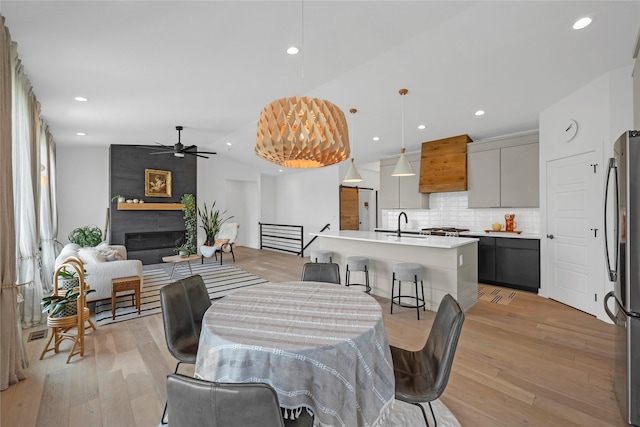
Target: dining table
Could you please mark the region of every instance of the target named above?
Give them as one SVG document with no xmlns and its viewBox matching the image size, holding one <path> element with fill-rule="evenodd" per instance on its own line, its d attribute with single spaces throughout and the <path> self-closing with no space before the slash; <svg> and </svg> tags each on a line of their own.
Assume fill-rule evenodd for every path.
<svg viewBox="0 0 640 427">
<path fill-rule="evenodd" d="M 358 289 L 322 282 L 295 281 L 280 283 L 268 283 L 247 287 L 213 302 L 203 318 L 194 376 L 202 379 L 217 382 L 261 382 L 269 384 L 276 390 L 285 418 L 296 419 L 304 409 L 313 416 L 315 426 L 386 426 L 394 402 L 395 388 L 393 364 L 385 329 L 381 307 L 374 298 Z"/>
</svg>

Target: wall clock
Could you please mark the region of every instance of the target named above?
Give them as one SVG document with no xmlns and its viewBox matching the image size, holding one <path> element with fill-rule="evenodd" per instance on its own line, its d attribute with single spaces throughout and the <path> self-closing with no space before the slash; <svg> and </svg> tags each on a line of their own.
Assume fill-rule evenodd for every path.
<svg viewBox="0 0 640 427">
<path fill-rule="evenodd" d="M 578 125 L 576 121 L 572 119 L 565 121 L 561 129 L 561 137 L 564 142 L 568 142 L 572 140 L 576 136 L 578 129 Z"/>
</svg>

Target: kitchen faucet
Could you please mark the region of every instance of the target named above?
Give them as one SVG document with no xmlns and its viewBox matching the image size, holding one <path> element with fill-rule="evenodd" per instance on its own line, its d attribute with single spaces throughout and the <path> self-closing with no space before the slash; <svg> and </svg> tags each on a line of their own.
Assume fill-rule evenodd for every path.
<svg viewBox="0 0 640 427">
<path fill-rule="evenodd" d="M 408 222 L 407 214 L 404 211 L 399 214 L 398 219 L 397 237 L 401 237 L 401 230 L 400 225 L 401 221 L 400 220 L 403 215 L 404 215 L 405 221 L 405 223 L 409 223 Z"/>
</svg>

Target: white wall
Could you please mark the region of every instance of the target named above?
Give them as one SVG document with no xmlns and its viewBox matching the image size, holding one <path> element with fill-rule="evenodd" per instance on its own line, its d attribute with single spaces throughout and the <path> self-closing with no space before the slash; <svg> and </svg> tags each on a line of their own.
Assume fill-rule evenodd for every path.
<svg viewBox="0 0 640 427">
<path fill-rule="evenodd" d="M 107 209 L 110 205 L 109 184 L 109 147 L 90 148 L 86 147 L 62 147 L 57 144 L 56 156 L 58 219 L 58 240 L 64 244 L 68 243 L 68 235 L 73 229 L 87 225 L 96 225 L 104 232 Z"/>
<path fill-rule="evenodd" d="M 238 245 L 247 246 L 255 248 L 259 247 L 260 196 L 259 198 L 261 176 L 257 171 L 248 165 L 219 156 L 213 156 L 209 159 L 198 159 L 198 170 L 197 195 L 198 207 L 202 208 L 205 204 L 210 207 L 215 200 L 215 208 L 221 211 L 227 210 L 227 215 L 234 215 L 232 222 L 238 222 L 240 226 L 238 237 Z M 198 245 L 202 244 L 206 239 L 203 229 L 199 228 L 198 233 Z"/>
<path fill-rule="evenodd" d="M 302 225 L 305 233 L 304 238 L 305 244 L 312 238 L 308 236 L 308 232 L 318 232 L 325 224 L 330 223 L 331 230 L 339 230 L 339 186 L 342 178 L 339 174 L 339 168 L 335 165 L 321 168 L 305 170 L 299 173 L 276 177 L 276 184 L 277 189 L 276 198 L 276 222 L 281 224 Z M 315 241 L 309 249 L 313 249 L 317 245 Z M 304 255 L 309 255 L 307 250 Z"/>
<path fill-rule="evenodd" d="M 597 206 L 602 206 L 604 202 L 604 174 L 606 161 L 612 154 L 613 143 L 624 131 L 631 128 L 633 121 L 632 110 L 632 88 L 631 67 L 626 67 L 608 73 L 593 81 L 540 113 L 540 223 L 541 235 L 546 235 L 547 225 L 546 180 L 546 166 L 548 161 L 593 151 L 600 161 L 600 168 L 598 172 L 602 178 L 602 185 L 592 189 L 592 197 L 597 200 Z M 600 233 L 597 243 L 602 258 L 594 268 L 598 273 L 589 276 L 599 297 L 597 301 L 602 301 L 605 294 L 612 289 L 612 285 L 605 277 L 603 233 Z M 549 287 L 546 278 L 551 267 L 548 257 L 548 239 L 541 239 L 541 284 L 540 295 L 549 296 Z M 568 118 L 578 122 L 578 132 L 573 140 L 569 143 L 562 142 L 558 135 Z M 604 321 L 608 319 L 600 303 L 596 316 Z M 599 223 L 603 224 L 602 208 L 595 212 Z"/>
<path fill-rule="evenodd" d="M 236 241 L 237 245 L 255 248 L 259 247 L 259 236 L 256 230 L 257 225 L 260 220 L 260 212 L 259 208 L 260 202 L 258 181 L 226 180 L 226 208 L 228 211 L 228 215 L 234 215 L 228 222 L 236 222 L 240 224 L 238 235 Z"/>
</svg>

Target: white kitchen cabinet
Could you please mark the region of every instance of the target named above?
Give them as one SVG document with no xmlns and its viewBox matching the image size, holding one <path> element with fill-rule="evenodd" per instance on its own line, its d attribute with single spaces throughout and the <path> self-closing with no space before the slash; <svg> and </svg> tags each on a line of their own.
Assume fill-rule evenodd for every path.
<svg viewBox="0 0 640 427">
<path fill-rule="evenodd" d="M 423 194 L 419 192 L 420 152 L 405 154 L 417 175 L 405 177 L 397 177 L 391 176 L 399 157 L 398 156 L 381 159 L 380 164 L 380 187 L 379 204 L 381 209 L 424 209 L 428 208 L 428 194 Z"/>
<path fill-rule="evenodd" d="M 512 208 L 529 207 L 539 207 L 539 145 L 537 132 L 526 133 L 470 143 L 468 147 L 468 206 L 472 208 L 493 207 L 508 207 Z"/>
</svg>

